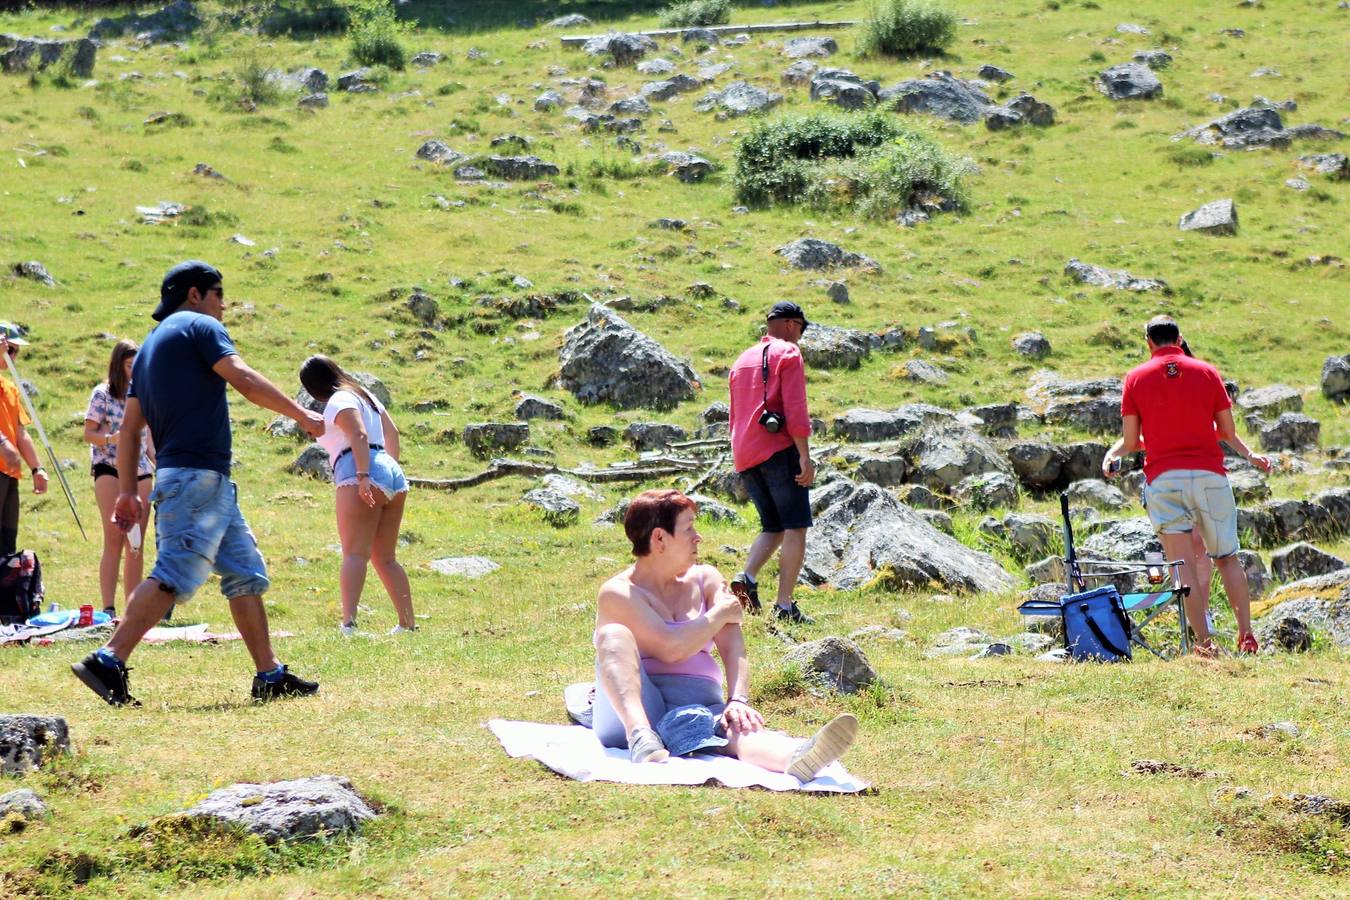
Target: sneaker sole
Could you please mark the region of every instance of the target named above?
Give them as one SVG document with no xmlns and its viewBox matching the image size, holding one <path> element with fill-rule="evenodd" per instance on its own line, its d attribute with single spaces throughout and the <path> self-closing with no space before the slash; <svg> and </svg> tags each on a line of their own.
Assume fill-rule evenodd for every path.
<svg viewBox="0 0 1350 900">
<path fill-rule="evenodd" d="M 748 586 L 742 582 L 730 582 L 729 588 L 733 594 L 737 597 L 744 609 L 752 613 L 759 613 L 761 610 L 761 604 L 751 596 Z"/>
<path fill-rule="evenodd" d="M 826 767 L 841 758 L 855 741 L 858 729 L 858 721 L 852 714 L 844 713 L 827 723 L 811 740 L 811 744 L 800 757 L 794 760 L 788 768 L 788 773 L 804 783 L 811 781 Z"/>
<path fill-rule="evenodd" d="M 648 763 L 662 763 L 668 760 L 670 756 L 669 751 L 663 748 L 655 751 L 640 761 L 635 761 L 639 764 Z"/>
<path fill-rule="evenodd" d="M 138 706 L 139 702 L 130 697 L 126 704 L 116 699 L 113 694 L 100 679 L 82 663 L 71 664 L 71 671 L 92 691 L 111 706 L 120 707 L 124 705 L 133 706 Z"/>
</svg>

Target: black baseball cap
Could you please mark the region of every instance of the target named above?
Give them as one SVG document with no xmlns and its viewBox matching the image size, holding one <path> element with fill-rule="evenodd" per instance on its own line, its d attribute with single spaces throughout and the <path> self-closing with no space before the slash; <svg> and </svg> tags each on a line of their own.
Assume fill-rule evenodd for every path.
<svg viewBox="0 0 1350 900">
<path fill-rule="evenodd" d="M 161 321 L 173 312 L 186 301 L 189 290 L 194 287 L 203 293 L 223 280 L 221 273 L 214 267 L 200 260 L 187 260 L 176 265 L 167 272 L 162 282 L 160 303 L 152 314 L 152 320 Z"/>
<path fill-rule="evenodd" d="M 783 301 L 775 304 L 767 316 L 766 321 L 778 319 L 797 320 L 802 323 L 803 330 L 810 324 L 801 308 L 798 304 L 787 301 Z"/>
</svg>

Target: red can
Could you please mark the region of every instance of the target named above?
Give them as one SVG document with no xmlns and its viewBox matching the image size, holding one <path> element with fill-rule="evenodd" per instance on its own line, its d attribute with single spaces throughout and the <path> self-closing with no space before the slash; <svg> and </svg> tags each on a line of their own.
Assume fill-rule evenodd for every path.
<svg viewBox="0 0 1350 900">
<path fill-rule="evenodd" d="M 77 624 L 78 627 L 88 627 L 93 625 L 93 606 L 90 604 L 83 604 L 79 610 L 79 616 Z"/>
</svg>

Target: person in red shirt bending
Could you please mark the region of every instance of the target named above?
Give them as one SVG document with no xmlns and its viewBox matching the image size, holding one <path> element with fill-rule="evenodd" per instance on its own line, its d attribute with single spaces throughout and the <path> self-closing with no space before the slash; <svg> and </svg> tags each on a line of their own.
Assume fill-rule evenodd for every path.
<svg viewBox="0 0 1350 900">
<path fill-rule="evenodd" d="M 1238 625 L 1238 652 L 1255 653 L 1259 647 L 1251 629 L 1249 591 L 1244 571 L 1236 555 L 1239 550 L 1235 502 L 1219 442 L 1223 441 L 1264 472 L 1272 469 L 1270 459 L 1252 452 L 1236 434 L 1230 400 L 1216 368 L 1182 352 L 1180 328 L 1172 317 L 1159 315 L 1148 322 L 1145 335 L 1152 359 L 1130 371 L 1125 378 L 1122 402 L 1123 436 L 1106 454 L 1101 468 L 1108 479 L 1118 473 L 1120 456 L 1147 448 L 1144 465 L 1146 507 L 1168 558 L 1183 560 L 1182 579 L 1193 588 L 1186 601 L 1187 618 L 1195 636 L 1194 652 L 1204 657 L 1217 654 L 1207 623 L 1208 589 L 1195 582 L 1196 565 L 1191 532 L 1197 528 L 1220 574 Z"/>
<path fill-rule="evenodd" d="M 744 570 L 733 578 L 729 587 L 752 612 L 760 609 L 756 576 L 775 551 L 779 551 L 779 573 L 775 617 L 790 623 L 811 624 L 791 598 L 805 555 L 806 533 L 812 522 L 809 493 L 815 474 L 808 443 L 812 428 L 807 406 L 804 367 L 798 343 L 809 323 L 800 305 L 780 301 L 767 315 L 767 335 L 740 355 L 730 371 L 730 431 L 734 466 L 760 516 L 761 531 L 752 545 Z"/>
</svg>

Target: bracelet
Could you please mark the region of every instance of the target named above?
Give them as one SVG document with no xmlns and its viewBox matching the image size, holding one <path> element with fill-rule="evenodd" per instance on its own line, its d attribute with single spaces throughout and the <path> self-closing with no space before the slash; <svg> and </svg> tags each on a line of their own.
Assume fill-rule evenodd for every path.
<svg viewBox="0 0 1350 900">
<path fill-rule="evenodd" d="M 370 472 L 356 472 L 355 474 L 357 478 L 364 477 L 370 478 Z"/>
<path fill-rule="evenodd" d="M 737 695 L 728 699 L 726 706 L 738 702 L 743 704 L 749 707 L 749 697 L 742 695 Z"/>
<path fill-rule="evenodd" d="M 31 475 L 36 476 L 41 471 L 45 476 L 46 472 L 45 467 L 39 466 L 31 469 Z"/>
</svg>

